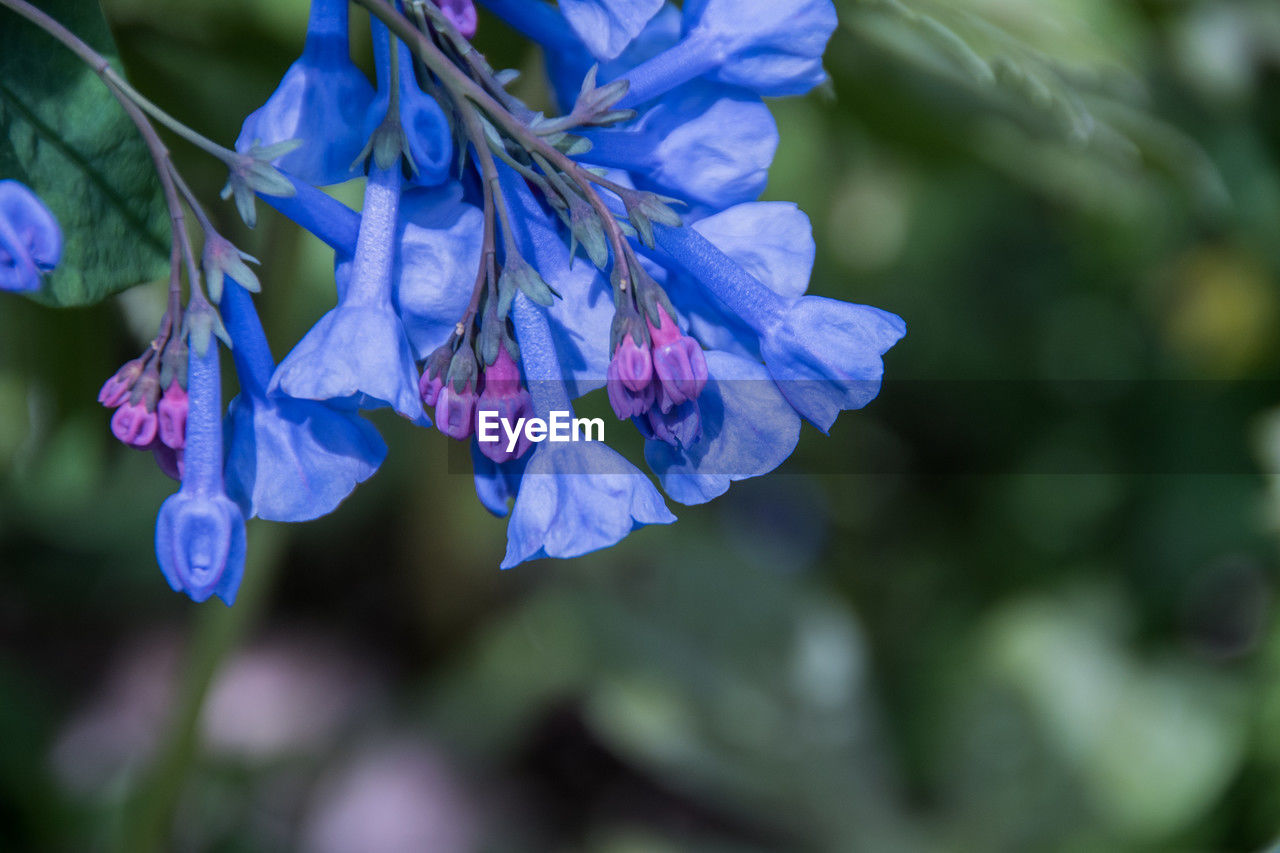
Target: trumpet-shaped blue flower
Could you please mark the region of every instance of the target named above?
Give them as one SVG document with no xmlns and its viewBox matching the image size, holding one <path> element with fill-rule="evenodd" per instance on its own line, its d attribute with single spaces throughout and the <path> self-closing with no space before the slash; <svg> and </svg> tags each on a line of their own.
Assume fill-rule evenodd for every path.
<svg viewBox="0 0 1280 853">
<path fill-rule="evenodd" d="M 24 185 L 15 180 L 0 180 L 0 290 L 20 292 L 36 291 L 41 287 L 42 275 L 53 269 L 61 259 L 62 247 L 62 232 L 56 219 L 39 198 Z"/>
<path fill-rule="evenodd" d="M 688 0 L 683 7 L 683 37 L 679 43 L 636 67 L 626 74 L 631 86 L 620 106 L 635 106 L 662 95 L 687 82 L 704 75 L 727 84 L 743 87 L 765 96 L 801 95 L 826 80 L 821 57 L 838 21 L 832 0 Z"/>
<path fill-rule="evenodd" d="M 592 142 L 593 150 L 581 158 L 597 164 L 629 171 L 637 186 L 675 197 L 692 205 L 718 209 L 757 198 L 763 189 L 778 142 L 777 128 L 770 111 L 757 95 L 749 90 L 703 78 L 690 81 L 641 106 L 639 118 L 615 129 L 589 130 L 581 134 Z M 598 75 L 604 79 L 628 77 L 632 69 L 680 43 L 681 12 L 668 2 L 618 58 L 601 65 Z M 548 51 L 548 70 L 561 103 L 571 106 L 589 66 L 580 49 Z"/>
<path fill-rule="evenodd" d="M 413 57 L 404 43 L 395 38 L 396 62 L 399 98 L 396 116 L 388 115 L 391 104 L 391 35 L 385 26 L 375 19 L 371 25 L 378 80 L 378 92 L 364 120 L 363 129 L 365 138 L 373 137 L 384 120 L 390 118 L 397 120 L 403 132 L 414 182 L 426 186 L 438 185 L 447 179 L 452 158 L 452 134 L 448 120 L 438 103 L 420 89 L 415 75 Z"/>
<path fill-rule="evenodd" d="M 656 244 L 676 266 L 697 281 L 724 308 L 736 316 L 758 337 L 761 356 L 784 396 L 801 415 L 826 433 L 841 410 L 861 408 L 878 394 L 883 371 L 882 355 L 905 334 L 905 324 L 895 315 L 873 307 L 814 296 L 788 298 L 767 287 L 698 232 L 689 228 L 671 228 L 655 225 Z"/>
<path fill-rule="evenodd" d="M 172 589 L 187 593 L 194 601 L 201 602 L 215 594 L 229 605 L 233 603 L 243 574 L 246 547 L 244 519 L 238 507 L 225 493 L 223 473 L 223 443 L 221 427 L 221 393 L 217 343 L 209 340 L 202 354 L 194 342 L 190 350 L 188 376 L 190 407 L 187 421 L 182 484 L 179 491 L 164 501 L 157 519 L 155 542 L 158 563 Z"/>
<path fill-rule="evenodd" d="M 508 547 L 501 568 L 508 568 L 530 559 L 545 557 L 569 558 L 612 545 L 639 527 L 649 524 L 665 524 L 676 520 L 649 479 L 617 453 L 602 443 L 547 443 L 538 444 L 530 456 L 520 481 L 508 528 Z M 563 374 L 546 314 L 520 293 L 513 304 L 513 317 L 536 415 L 546 419 L 552 411 L 573 412 L 569 397 L 561 381 Z"/>
<path fill-rule="evenodd" d="M 261 108 L 248 115 L 236 143 L 237 151 L 246 152 L 256 143 L 267 145 L 298 139 L 304 144 L 278 160 L 277 165 L 309 183 L 320 185 L 334 184 L 356 176 L 351 166 L 366 142 L 365 120 L 375 93 L 367 78 L 350 60 L 348 30 L 348 0 L 313 0 L 305 45 L 302 55 L 286 72 L 276 90 Z"/>
<path fill-rule="evenodd" d="M 393 279 L 401 179 L 398 162 L 389 170 L 375 169 L 370 176 L 348 285 L 335 308 L 328 312 L 284 359 L 273 376 L 269 389 L 293 397 L 367 408 L 389 407 L 421 426 L 431 425 L 421 406 L 414 356 L 402 324 L 392 305 Z"/>
<path fill-rule="evenodd" d="M 225 323 L 235 345 L 233 351 L 242 391 L 230 404 L 224 428 L 227 440 L 226 480 L 228 493 L 241 507 L 246 517 L 258 516 L 272 521 L 297 522 L 317 518 L 331 512 L 358 484 L 374 474 L 387 454 L 385 445 L 375 428 L 355 412 L 336 410 L 320 402 L 296 399 L 266 390 L 275 366 L 250 295 L 233 281 L 225 289 L 222 309 Z"/>
</svg>

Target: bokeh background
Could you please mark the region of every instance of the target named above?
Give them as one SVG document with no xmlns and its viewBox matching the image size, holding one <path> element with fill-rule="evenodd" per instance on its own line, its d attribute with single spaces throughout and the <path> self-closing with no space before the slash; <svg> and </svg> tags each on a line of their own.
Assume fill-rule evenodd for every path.
<svg viewBox="0 0 1280 853">
<path fill-rule="evenodd" d="M 1280 346 L 1280 6 L 1269 0 L 841 0 L 842 25 L 829 48 L 830 91 L 774 104 L 783 137 L 767 197 L 796 200 L 811 216 L 819 252 L 811 292 L 882 306 L 905 317 L 910 333 L 888 356 L 885 390 L 866 411 L 844 415 L 827 438 L 807 427 L 796 456 L 777 476 L 738 485 L 711 506 L 679 509 L 675 527 L 642 530 L 603 554 L 498 572 L 506 525 L 484 514 L 441 437 L 380 417 L 391 451 L 383 470 L 326 520 L 294 527 L 253 523 L 246 584 L 236 608 L 193 604 L 167 590 L 151 552 L 155 511 L 173 487 L 147 457 L 113 443 L 96 389 L 152 333 L 162 295 L 144 286 L 91 310 L 53 311 L 10 296 L 0 309 L 0 847 L 6 850 L 453 851 L 1261 850 L 1280 838 L 1280 628 L 1275 619 L 1278 496 L 1266 472 L 1280 464 Z M 104 0 L 132 81 L 187 124 L 228 143 L 302 47 L 304 0 Z M 214 202 L 219 225 L 262 260 L 264 317 L 279 357 L 332 302 L 331 258 L 318 243 L 266 209 L 254 233 Z M 522 95 L 544 101 L 538 52 L 486 15 L 477 42 L 498 64 L 523 69 Z M 215 163 L 177 142 L 174 155 L 203 198 L 213 200 L 224 178 Z"/>
</svg>

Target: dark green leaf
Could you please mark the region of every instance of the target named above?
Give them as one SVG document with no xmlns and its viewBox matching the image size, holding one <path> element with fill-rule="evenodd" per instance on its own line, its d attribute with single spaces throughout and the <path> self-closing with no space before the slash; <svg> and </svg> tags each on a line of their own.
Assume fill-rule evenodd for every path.
<svg viewBox="0 0 1280 853">
<path fill-rule="evenodd" d="M 0 10 L 0 178 L 16 178 L 37 193 L 57 217 L 65 236 L 63 261 L 33 298 L 55 306 L 86 306 L 140 283 L 165 275 L 167 262 L 167 218 L 152 162 L 136 129 L 100 79 L 77 58 L 44 33 L 7 10 Z M 38 5 L 114 62 L 114 46 L 98 4 L 73 0 L 42 0 Z"/>
</svg>

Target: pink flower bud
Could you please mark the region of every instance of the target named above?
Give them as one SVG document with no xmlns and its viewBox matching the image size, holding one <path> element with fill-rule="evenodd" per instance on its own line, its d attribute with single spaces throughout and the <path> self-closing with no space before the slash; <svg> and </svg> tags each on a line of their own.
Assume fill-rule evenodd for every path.
<svg viewBox="0 0 1280 853">
<path fill-rule="evenodd" d="M 158 419 L 155 413 L 147 410 L 144 404 L 126 402 L 117 409 L 111 420 L 111 429 L 116 438 L 123 443 L 137 447 L 147 447 L 156 437 L 158 426 Z"/>
<path fill-rule="evenodd" d="M 437 4 L 442 12 L 466 38 L 471 39 L 477 31 L 478 19 L 473 0 L 441 0 Z"/>
<path fill-rule="evenodd" d="M 420 396 L 424 404 L 429 407 L 434 407 L 437 403 L 440 393 L 444 386 L 443 378 L 441 375 L 429 376 L 427 371 L 423 371 L 419 381 Z"/>
<path fill-rule="evenodd" d="M 658 401 L 663 412 L 669 412 L 671 408 L 684 402 L 697 399 L 708 380 L 708 370 L 702 349 L 694 339 L 681 333 L 675 322 L 660 305 L 658 310 L 662 324 L 659 328 L 649 324 L 653 346 L 652 350 L 653 370 L 660 383 Z"/>
<path fill-rule="evenodd" d="M 116 408 L 128 398 L 133 387 L 143 371 L 143 360 L 139 358 L 126 363 L 110 378 L 103 385 L 98 396 L 98 402 L 108 408 Z"/>
<path fill-rule="evenodd" d="M 633 392 L 641 392 L 650 382 L 653 375 L 652 359 L 648 349 L 637 344 L 630 334 L 625 334 L 614 353 L 611 364 L 616 364 L 620 380 Z"/>
<path fill-rule="evenodd" d="M 481 412 L 494 411 L 500 423 L 516 424 L 519 420 L 533 416 L 533 404 L 528 391 L 523 388 L 519 368 L 503 346 L 494 364 L 484 370 L 484 390 L 476 404 L 476 420 Z M 497 441 L 477 441 L 481 453 L 496 463 L 503 463 L 523 456 L 533 444 L 522 429 L 515 445 L 509 449 L 510 437 L 500 428 Z"/>
<path fill-rule="evenodd" d="M 186 445 L 186 424 L 188 409 L 188 394 L 176 380 L 165 391 L 157 406 L 158 432 L 161 442 L 170 448 L 181 451 Z"/>
<path fill-rule="evenodd" d="M 620 373 L 621 369 L 619 361 L 616 357 L 608 365 L 606 377 L 606 388 L 610 403 L 617 417 L 623 420 L 643 414 L 654 404 L 656 397 L 656 383 L 651 381 L 637 391 L 632 389 Z"/>
<path fill-rule="evenodd" d="M 459 392 L 452 385 L 446 384 L 440 389 L 435 408 L 435 425 L 439 431 L 451 437 L 461 440 L 469 437 L 473 430 L 477 397 L 470 384 L 464 386 L 464 390 Z"/>
</svg>

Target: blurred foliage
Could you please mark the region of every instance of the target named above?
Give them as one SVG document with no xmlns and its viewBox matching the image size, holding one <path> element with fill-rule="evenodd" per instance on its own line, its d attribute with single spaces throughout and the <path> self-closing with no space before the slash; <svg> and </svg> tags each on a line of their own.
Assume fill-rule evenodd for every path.
<svg viewBox="0 0 1280 853">
<path fill-rule="evenodd" d="M 352 821 L 366 850 L 398 821 L 436 831 L 437 849 L 642 851 L 1259 849 L 1277 841 L 1280 810 L 1280 630 L 1274 618 L 1280 429 L 1274 367 L 1280 335 L 1280 19 L 1269 0 L 1109 3 L 1104 0 L 848 0 L 827 57 L 834 96 L 774 103 L 783 138 L 767 196 L 797 200 L 813 219 L 819 252 L 812 291 L 885 307 L 907 318 L 909 336 L 889 354 L 883 395 L 822 437 L 809 429 L 786 472 L 735 487 L 713 506 L 679 509 L 677 526 L 641 531 L 610 552 L 498 573 L 505 526 L 484 514 L 443 438 L 380 418 L 392 448 L 386 467 L 329 519 L 251 539 L 282 552 L 262 614 L 210 686 L 195 749 L 180 767 L 174 847 L 204 850 L 322 849 Z M 146 457 L 112 444 L 94 397 L 100 382 L 138 349 L 158 317 L 160 293 L 145 287 L 96 309 L 61 313 L 9 299 L 0 327 L 0 848 L 95 850 L 118 834 L 149 779 L 184 680 L 201 671 L 216 618 L 169 592 L 153 563 L 150 525 L 169 484 Z M 301 47 L 305 2 L 110 0 L 105 5 L 132 79 L 164 107 L 216 139 L 229 141 Z M 262 308 L 279 357 L 333 300 L 330 256 L 275 215 L 247 233 L 218 205 L 219 225 L 264 262 Z M 487 16 L 477 42 L 537 97 L 538 55 Z M 207 199 L 222 185 L 217 165 L 176 144 L 183 170 Z"/>
<path fill-rule="evenodd" d="M 7 12 L 5 26 L 0 31 L 0 176 L 35 186 L 64 229 L 65 246 L 61 262 L 33 297 L 48 304 L 63 306 L 86 306 L 166 273 L 168 221 L 151 158 L 131 121 L 94 71 L 36 27 Z M 68 0 L 47 0 L 36 5 L 69 28 L 101 54 L 114 61 L 117 52 L 98 5 Z"/>
</svg>

